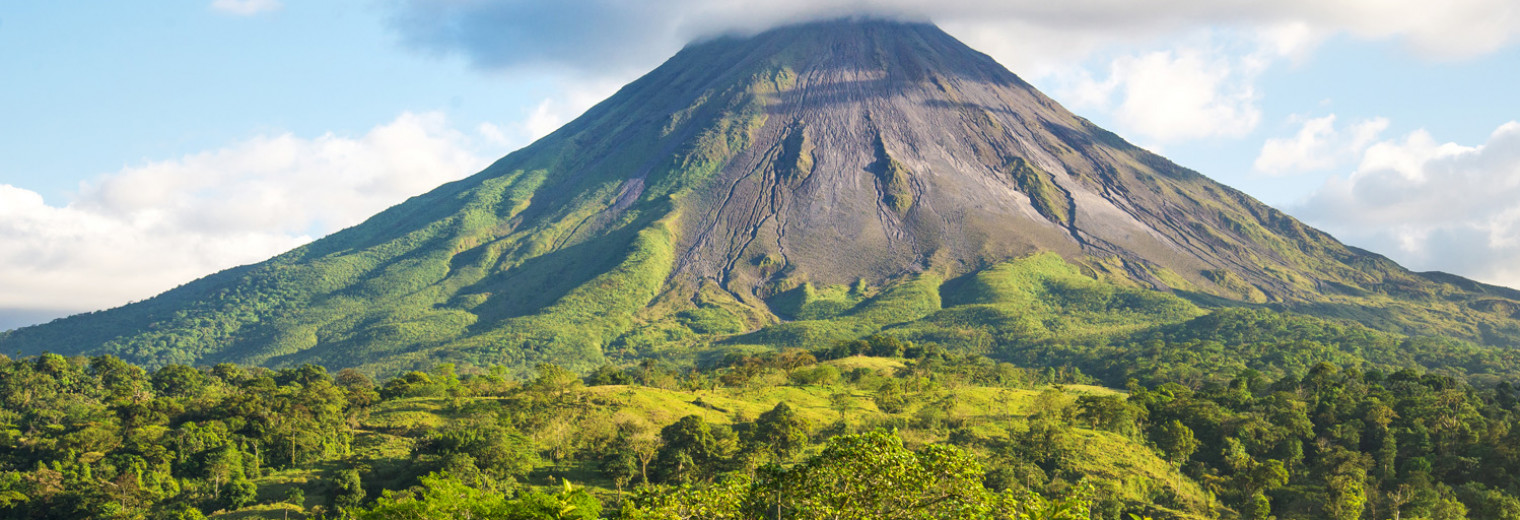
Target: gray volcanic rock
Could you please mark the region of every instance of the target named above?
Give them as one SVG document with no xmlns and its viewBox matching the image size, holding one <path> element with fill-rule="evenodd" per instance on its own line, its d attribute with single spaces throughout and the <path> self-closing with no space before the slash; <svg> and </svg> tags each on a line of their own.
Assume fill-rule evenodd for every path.
<svg viewBox="0 0 1520 520">
<path fill-rule="evenodd" d="M 1332 280 L 1357 275 L 1347 264 L 1361 255 L 1238 192 L 1131 145 L 1067 111 L 985 55 L 972 50 L 932 25 L 849 21 L 778 29 L 750 39 L 726 39 L 698 45 L 685 52 L 721 52 L 741 56 L 731 69 L 775 71 L 778 92 L 762 94 L 765 115 L 750 144 L 725 165 L 714 186 L 696 193 L 693 210 L 684 211 L 681 227 L 686 233 L 679 274 L 717 281 L 743 298 L 762 292 L 771 272 L 796 271 L 822 283 L 880 282 L 902 274 L 931 269 L 962 272 L 1035 251 L 1053 251 L 1072 259 L 1092 256 L 1111 260 L 1104 265 L 1159 288 L 1179 287 L 1243 299 L 1297 300 L 1318 293 L 1316 270 L 1330 268 Z M 1329 261 L 1327 265 L 1301 265 L 1304 246 Z M 750 268 L 756 259 L 772 259 L 780 270 Z"/>
</svg>

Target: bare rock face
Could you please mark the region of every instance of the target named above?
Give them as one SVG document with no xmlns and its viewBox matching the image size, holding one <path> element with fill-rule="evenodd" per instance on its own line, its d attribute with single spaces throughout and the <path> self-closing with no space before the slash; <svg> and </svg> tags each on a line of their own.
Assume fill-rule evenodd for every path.
<svg viewBox="0 0 1520 520">
<path fill-rule="evenodd" d="M 748 38 L 731 37 L 696 43 L 551 135 L 500 160 L 481 173 L 411 199 L 356 226 L 262 263 L 217 273 L 149 300 L 0 335 L 0 351 L 115 354 L 148 365 L 229 361 L 281 365 L 307 362 L 388 372 L 439 361 L 524 366 L 547 359 L 581 369 L 602 362 L 605 351 L 636 343 L 673 348 L 753 330 L 788 317 L 776 307 L 784 293 L 816 287 L 884 287 L 925 276 L 944 280 L 1038 252 L 1050 252 L 1107 281 L 1211 299 L 1333 311 L 1393 330 L 1426 323 L 1431 312 L 1411 310 L 1435 301 L 1464 338 L 1501 344 L 1520 334 L 1509 314 L 1520 294 L 1444 275 L 1414 274 L 1377 255 L 1351 248 L 1241 193 L 1136 147 L 1072 114 L 990 59 L 928 24 L 851 20 L 783 27 Z M 1450 320 L 1468 309 L 1500 317 Z M 1365 309 L 1370 294 L 1383 307 Z"/>
<path fill-rule="evenodd" d="M 1361 255 L 1242 194 L 1132 145 L 1072 114 L 991 60 L 930 25 L 883 22 L 836 22 L 779 29 L 750 39 L 713 41 L 689 48 L 664 67 L 684 67 L 684 56 L 716 52 L 736 57 L 726 77 L 755 82 L 748 90 L 761 108 L 746 147 L 731 157 L 709 187 L 696 191 L 682 217 L 683 245 L 677 274 L 717 282 L 748 302 L 788 276 L 823 283 L 879 282 L 917 271 L 963 272 L 1016 256 L 1049 250 L 1161 289 L 1194 290 L 1236 299 L 1292 301 L 1318 294 L 1317 278 L 1364 277 L 1351 263 Z M 1304 262 L 1307 253 L 1325 262 Z"/>
</svg>

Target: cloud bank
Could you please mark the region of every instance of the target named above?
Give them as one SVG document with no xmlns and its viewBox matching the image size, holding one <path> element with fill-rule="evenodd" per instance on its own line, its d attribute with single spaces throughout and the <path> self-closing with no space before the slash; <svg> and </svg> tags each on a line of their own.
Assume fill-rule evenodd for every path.
<svg viewBox="0 0 1520 520">
<path fill-rule="evenodd" d="M 1332 178 L 1294 212 L 1313 224 L 1322 226 L 1347 242 L 1382 252 L 1417 270 L 1436 269 L 1455 272 L 1487 282 L 1520 288 L 1520 211 L 1520 122 L 1510 122 L 1496 129 L 1485 144 L 1475 146 L 1441 143 L 1425 131 L 1416 131 L 1400 139 L 1380 141 L 1367 147 L 1356 170 L 1345 178 Z"/>
<path fill-rule="evenodd" d="M 775 0 L 766 3 L 741 0 L 562 0 L 550 3 L 521 0 L 392 0 L 392 24 L 407 44 L 434 52 L 462 55 L 478 66 L 492 68 L 545 65 L 603 71 L 608 66 L 646 68 L 690 40 L 727 32 L 753 32 L 786 23 L 858 15 L 932 20 L 970 35 L 972 40 L 999 38 L 1013 46 L 1037 49 L 1057 60 L 1071 57 L 1062 48 L 1084 53 L 1102 44 L 1199 27 L 1276 27 L 1294 24 L 1317 32 L 1346 32 L 1362 38 L 1400 40 L 1419 53 L 1438 58 L 1466 57 L 1489 52 L 1515 42 L 1520 28 L 1520 7 L 1510 0 L 1282 0 L 1271 2 L 1252 0 L 1073 0 L 1058 2 L 1040 0 Z"/>
<path fill-rule="evenodd" d="M 260 261 L 328 233 L 355 224 L 385 208 L 444 183 L 478 171 L 493 158 L 473 152 L 478 137 L 451 129 L 442 114 L 405 114 L 356 138 L 329 134 L 307 139 L 287 134 L 258 137 L 217 150 L 131 167 L 84 184 L 67 205 L 50 205 L 37 193 L 10 185 L 0 185 L 0 309 L 53 309 L 77 311 L 108 307 L 151 296 L 166 289 L 225 268 Z"/>
<path fill-rule="evenodd" d="M 629 78 L 651 68 L 687 42 L 725 33 L 752 33 L 782 24 L 850 16 L 870 16 L 932 21 L 1029 79 L 1039 79 L 1076 108 L 1111 115 L 1118 131 L 1153 146 L 1200 139 L 1237 138 L 1255 131 L 1262 117 L 1255 82 L 1275 62 L 1301 60 L 1330 35 L 1347 34 L 1366 39 L 1399 41 L 1418 54 L 1439 59 L 1478 56 L 1520 41 L 1520 7 L 1511 0 L 1282 0 L 1271 2 L 1252 0 L 939 0 L 777 0 L 762 3 L 733 0 L 564 0 L 550 3 L 521 0 L 390 0 L 390 24 L 406 46 L 438 55 L 459 56 L 481 69 L 553 71 L 580 78 Z M 1112 55 L 1114 49 L 1130 49 L 1126 54 Z"/>
</svg>

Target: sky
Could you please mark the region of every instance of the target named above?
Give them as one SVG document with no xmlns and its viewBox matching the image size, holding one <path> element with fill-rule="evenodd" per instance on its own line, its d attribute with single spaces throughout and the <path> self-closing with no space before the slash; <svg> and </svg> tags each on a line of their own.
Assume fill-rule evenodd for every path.
<svg viewBox="0 0 1520 520">
<path fill-rule="evenodd" d="M 1382 253 L 1415 270 L 1437 270 L 1520 288 L 1520 95 L 1520 4 L 1507 0 L 1065 0 L 773 0 L 769 2 L 730 0 L 354 0 L 168 0 L 157 2 L 84 1 L 0 3 L 0 330 L 140 300 L 221 269 L 253 263 L 348 226 L 436 185 L 465 176 L 558 127 L 695 39 L 841 15 L 931 20 L 1095 123 L 1332 233 L 1346 243 Z"/>
</svg>

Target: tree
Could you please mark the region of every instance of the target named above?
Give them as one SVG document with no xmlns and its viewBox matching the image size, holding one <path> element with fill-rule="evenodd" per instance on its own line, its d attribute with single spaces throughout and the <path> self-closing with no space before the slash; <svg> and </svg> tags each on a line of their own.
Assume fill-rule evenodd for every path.
<svg viewBox="0 0 1520 520">
<path fill-rule="evenodd" d="M 626 385 L 633 383 L 633 378 L 625 371 L 613 365 L 601 365 L 586 378 L 586 385 L 591 386 Z"/>
<path fill-rule="evenodd" d="M 601 457 L 600 469 L 606 475 L 612 478 L 620 491 L 637 477 L 644 486 L 650 484 L 649 475 L 649 466 L 659 452 L 661 445 L 657 433 L 643 423 L 625 422 L 618 425 L 616 435 Z"/>
<path fill-rule="evenodd" d="M 1252 467 L 1251 474 L 1251 482 L 1255 488 L 1269 491 L 1282 487 L 1288 483 L 1290 476 L 1283 462 L 1276 460 L 1268 460 Z"/>
<path fill-rule="evenodd" d="M 876 334 L 866 338 L 867 348 L 864 354 L 877 357 L 903 357 L 906 351 L 915 346 L 910 342 L 903 342 L 896 337 Z"/>
<path fill-rule="evenodd" d="M 1084 395 L 1077 398 L 1078 416 L 1089 423 L 1092 428 L 1105 430 L 1123 434 L 1130 434 L 1138 417 L 1138 410 L 1127 402 L 1125 398 L 1119 396 L 1103 395 Z"/>
<path fill-rule="evenodd" d="M 453 477 L 432 474 L 421 477 L 419 487 L 399 493 L 388 491 L 375 501 L 372 508 L 359 514 L 359 518 L 365 520 L 433 520 L 479 518 L 491 518 L 500 511 L 505 498 L 503 494 L 487 492 L 467 485 Z"/>
<path fill-rule="evenodd" d="M 678 519 L 703 520 L 754 520 L 775 518 L 768 514 L 751 514 L 745 507 L 767 509 L 766 504 L 762 504 L 752 495 L 754 490 L 749 479 L 736 476 L 707 485 L 681 488 L 679 492 L 650 487 L 642 489 L 629 500 L 624 501 L 623 506 L 617 517 L 623 520 L 674 520 Z"/>
<path fill-rule="evenodd" d="M 832 365 L 820 364 L 809 367 L 798 368 L 791 371 L 788 377 L 793 383 L 804 386 L 811 385 L 818 385 L 827 386 L 837 384 L 841 377 L 839 370 Z"/>
<path fill-rule="evenodd" d="M 55 353 L 44 353 L 36 358 L 33 364 L 35 371 L 66 383 L 72 368 L 67 358 Z"/>
<path fill-rule="evenodd" d="M 365 496 L 359 471 L 355 469 L 346 469 L 338 472 L 332 484 L 331 499 L 334 507 L 344 510 L 356 508 L 361 504 Z"/>
<path fill-rule="evenodd" d="M 151 379 L 154 390 L 161 396 L 174 397 L 185 397 L 199 394 L 206 384 L 205 377 L 201 372 L 192 367 L 181 365 L 167 365 L 154 372 Z"/>
<path fill-rule="evenodd" d="M 1238 439 L 1231 437 L 1225 439 L 1225 448 L 1220 456 L 1225 464 L 1233 473 L 1230 479 L 1232 489 L 1242 497 L 1243 502 L 1241 508 L 1244 518 L 1255 520 L 1266 520 L 1270 515 L 1270 502 L 1264 493 L 1285 486 L 1289 480 L 1289 474 L 1284 464 L 1277 460 L 1258 461 L 1250 455 Z"/>
<path fill-rule="evenodd" d="M 211 482 L 213 489 L 213 500 L 219 500 L 224 487 L 230 489 L 239 479 L 246 480 L 242 452 L 232 445 L 225 445 L 220 448 L 207 452 L 203 464 L 206 478 Z"/>
<path fill-rule="evenodd" d="M 429 434 L 416 448 L 416 453 L 437 455 L 444 458 L 454 454 L 468 454 L 480 469 L 499 479 L 510 480 L 525 476 L 541 463 L 533 441 L 511 427 L 488 423 L 452 427 Z"/>
<path fill-rule="evenodd" d="M 231 363 L 218 363 L 212 367 L 211 375 L 219 379 L 228 384 L 236 385 L 241 383 L 247 376 L 244 370 L 236 365 Z"/>
<path fill-rule="evenodd" d="M 434 383 L 432 377 L 426 373 L 418 371 L 411 371 L 386 382 L 380 393 L 381 399 L 391 399 L 409 397 L 436 396 L 442 394 L 442 389 Z"/>
<path fill-rule="evenodd" d="M 1242 518 L 1249 520 L 1268 520 L 1271 516 L 1271 506 L 1270 501 L 1263 491 L 1258 490 L 1251 494 L 1243 511 Z"/>
<path fill-rule="evenodd" d="M 808 444 L 808 424 L 784 401 L 779 403 L 772 409 L 760 415 L 755 422 L 751 436 L 751 442 L 761 449 L 767 450 L 779 458 L 786 459 Z"/>
<path fill-rule="evenodd" d="M 227 488 L 224 499 L 224 504 L 231 509 L 238 509 L 253 503 L 257 498 L 258 489 L 256 484 L 252 481 L 244 477 L 240 476 L 231 481 Z"/>
<path fill-rule="evenodd" d="M 790 470 L 775 470 L 760 483 L 774 498 L 775 508 L 793 518 L 966 518 L 985 512 L 988 492 L 981 485 L 982 467 L 965 452 L 949 446 L 929 446 L 918 452 L 909 451 L 895 434 L 877 431 L 865 434 L 842 436 L 831 439 L 822 452 Z"/>
<path fill-rule="evenodd" d="M 1176 419 L 1159 427 L 1154 439 L 1158 447 L 1172 463 L 1180 465 L 1186 462 L 1199 446 L 1199 442 L 1196 438 L 1192 430 Z"/>
<path fill-rule="evenodd" d="M 1361 517 L 1367 504 L 1366 485 L 1366 455 L 1336 447 L 1328 453 L 1323 463 L 1329 471 L 1325 481 L 1330 492 L 1329 500 L 1324 506 L 1327 517 L 1336 520 L 1355 520 Z"/>
<path fill-rule="evenodd" d="M 285 497 L 285 502 L 295 506 L 298 508 L 304 508 L 305 500 L 305 494 L 303 489 L 298 486 L 291 486 L 287 491 Z"/>
<path fill-rule="evenodd" d="M 662 429 L 660 435 L 663 446 L 659 451 L 652 466 L 659 481 L 677 484 L 708 480 L 718 473 L 728 454 L 730 446 L 728 431 L 713 428 L 699 415 L 689 415 Z"/>
<path fill-rule="evenodd" d="M 359 407 L 366 407 L 380 400 L 375 381 L 367 375 L 357 370 L 350 368 L 345 368 L 337 373 L 334 378 L 334 382 L 346 392 L 349 403 Z"/>
<path fill-rule="evenodd" d="M 144 396 L 144 392 L 147 388 L 147 377 L 142 368 L 131 365 L 120 359 L 109 355 L 103 355 L 91 358 L 89 368 L 90 374 L 99 380 L 108 400 L 115 401 L 136 400 Z"/>
<path fill-rule="evenodd" d="M 157 517 L 166 520 L 206 520 L 204 514 L 198 509 L 186 503 L 179 503 L 163 509 Z"/>
<path fill-rule="evenodd" d="M 1468 520 L 1468 508 L 1460 501 L 1452 497 L 1441 497 L 1431 509 L 1431 520 Z"/>
<path fill-rule="evenodd" d="M 601 508 L 597 499 L 583 490 L 566 484 L 561 491 L 553 494 L 537 491 L 524 494 L 514 499 L 509 499 L 505 494 L 478 489 L 451 477 L 431 474 L 421 478 L 421 486 L 399 493 L 387 492 L 368 510 L 360 512 L 358 518 L 362 520 L 445 520 L 468 519 L 542 520 L 594 520 L 600 518 Z"/>
<path fill-rule="evenodd" d="M 541 395 L 557 397 L 582 386 L 582 381 L 576 374 L 558 365 L 551 363 L 542 363 L 537 366 L 538 375 L 529 385 L 530 390 Z"/>
<path fill-rule="evenodd" d="M 905 411 L 909 403 L 908 397 L 900 382 L 894 379 L 885 382 L 873 395 L 873 401 L 879 410 L 886 413 L 893 414 Z"/>
</svg>

